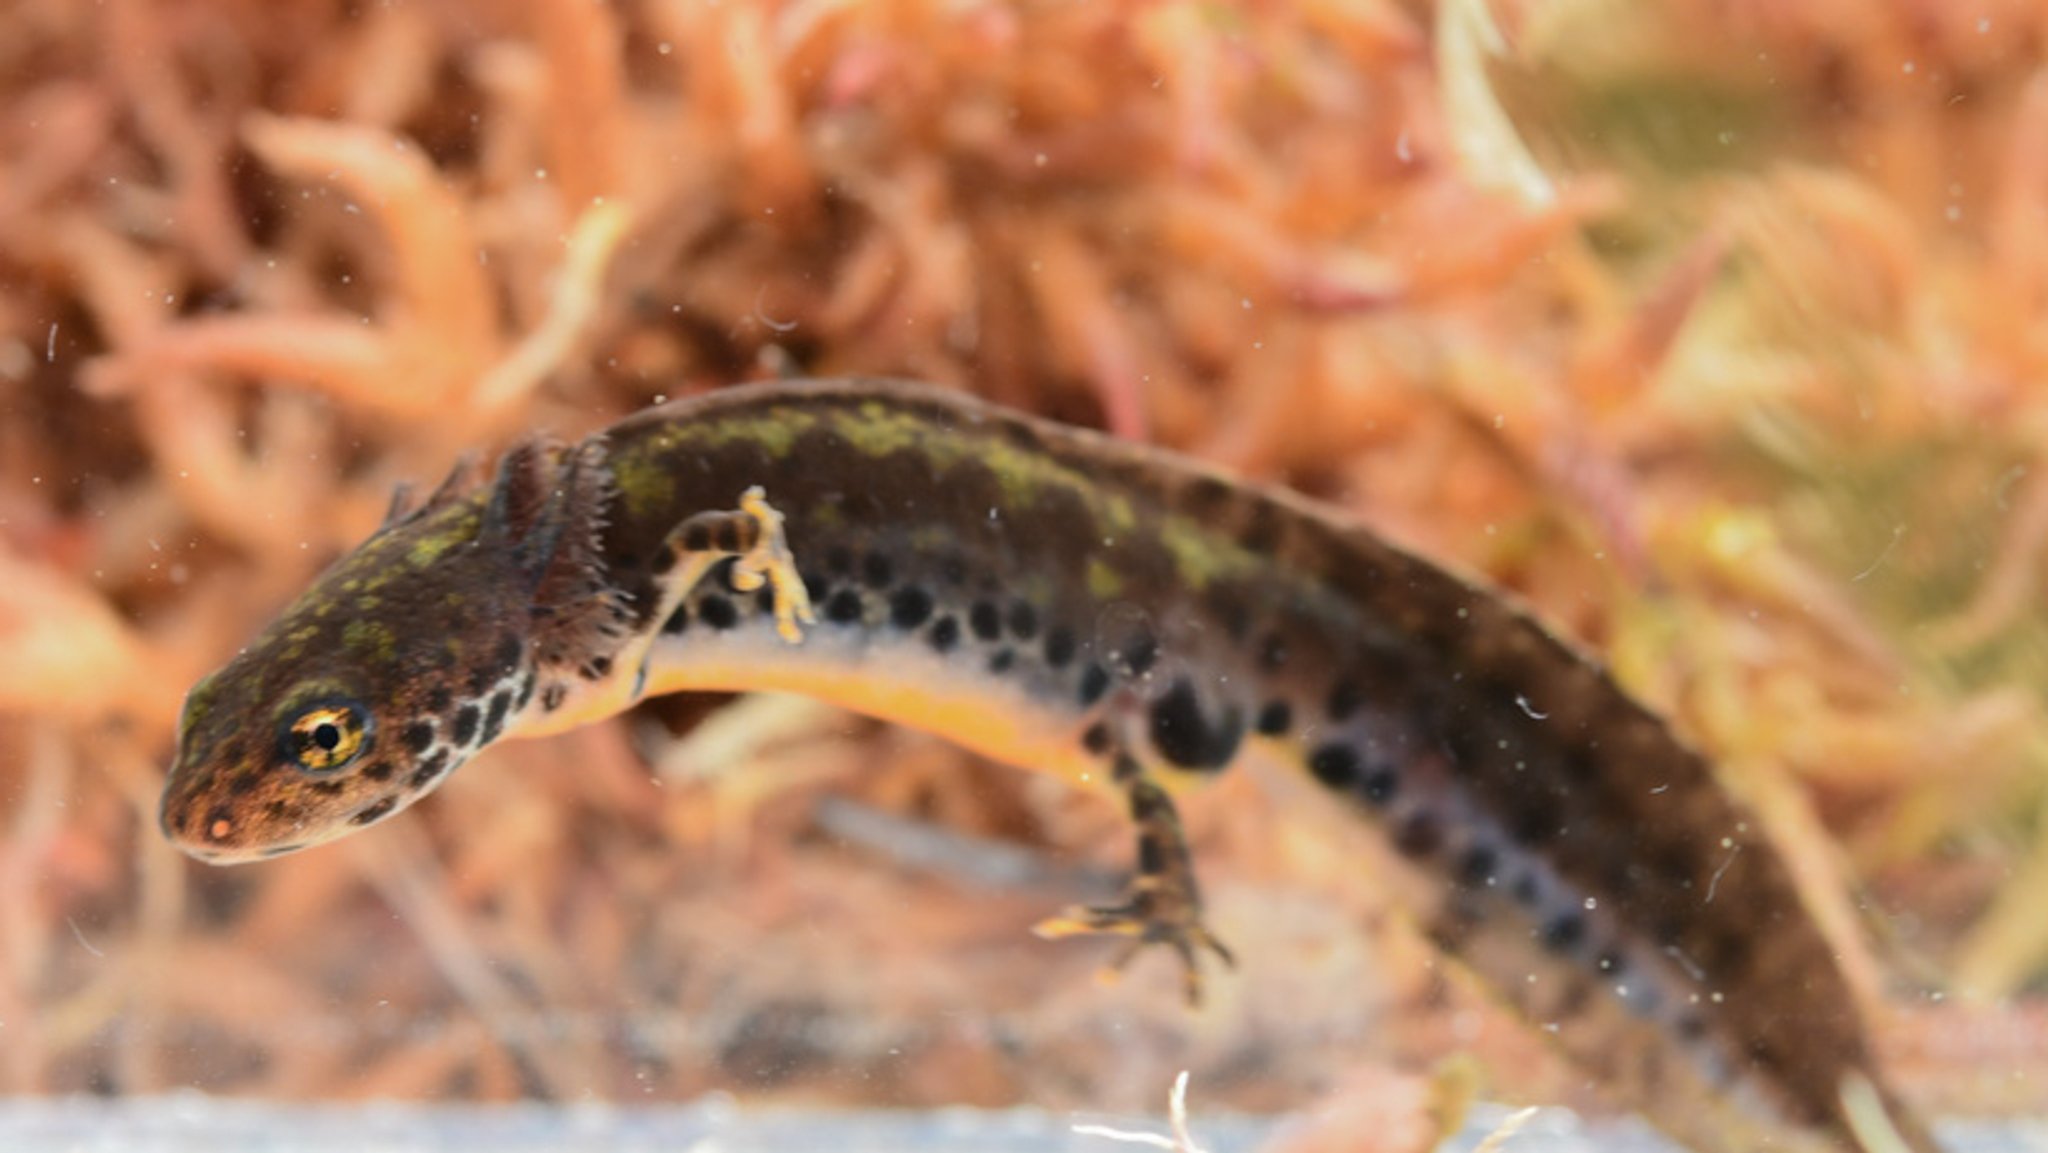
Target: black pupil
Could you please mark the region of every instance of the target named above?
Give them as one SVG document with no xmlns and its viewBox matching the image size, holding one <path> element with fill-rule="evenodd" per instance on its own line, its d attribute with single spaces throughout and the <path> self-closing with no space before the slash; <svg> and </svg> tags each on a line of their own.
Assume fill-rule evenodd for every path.
<svg viewBox="0 0 2048 1153">
<path fill-rule="evenodd" d="M 342 737 L 340 730 L 335 724 L 328 722 L 322 722 L 314 728 L 311 737 L 313 743 L 324 750 L 331 752 L 340 744 Z"/>
</svg>

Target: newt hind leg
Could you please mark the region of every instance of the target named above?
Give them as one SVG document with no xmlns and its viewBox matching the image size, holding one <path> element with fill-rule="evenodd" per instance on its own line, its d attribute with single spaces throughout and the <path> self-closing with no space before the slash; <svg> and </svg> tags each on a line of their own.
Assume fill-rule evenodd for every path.
<svg viewBox="0 0 2048 1153">
<path fill-rule="evenodd" d="M 1080 935 L 1117 935 L 1127 939 L 1103 973 L 1114 977 L 1146 946 L 1164 945 L 1172 949 L 1182 961 L 1185 995 L 1190 1006 L 1201 1004 L 1203 983 L 1198 954 L 1205 950 L 1214 953 L 1228 968 L 1236 965 L 1232 953 L 1206 926 L 1196 877 L 1182 822 L 1166 790 L 1149 778 L 1129 752 L 1115 753 L 1115 779 L 1125 795 L 1138 837 L 1136 873 L 1120 900 L 1110 905 L 1074 906 L 1034 926 L 1035 934 L 1048 939 Z"/>
</svg>

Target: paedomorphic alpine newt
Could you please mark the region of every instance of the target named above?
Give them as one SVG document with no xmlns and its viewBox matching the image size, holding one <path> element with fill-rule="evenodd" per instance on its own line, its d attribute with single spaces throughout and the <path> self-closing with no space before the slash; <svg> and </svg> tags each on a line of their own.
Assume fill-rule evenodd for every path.
<svg viewBox="0 0 2048 1153">
<path fill-rule="evenodd" d="M 1377 836 L 1391 885 L 1431 938 L 1547 1031 L 1578 1067 L 1697 1150 L 1856 1149 L 1873 1112 L 1917 1153 L 1940 1148 L 1882 1085 L 1855 1004 L 1781 857 L 1697 755 L 1603 672 L 1503 596 L 1399 549 L 1325 507 L 1152 449 L 1030 418 L 930 387 L 879 381 L 815 381 L 737 388 L 651 408 L 573 446 L 532 440 L 507 451 L 490 478 L 463 467 L 417 508 L 402 493 L 385 524 L 188 698 L 160 817 L 167 836 L 198 858 L 221 863 L 272 858 L 390 818 L 496 739 L 552 733 L 617 713 L 645 696 L 681 690 L 793 690 L 942 735 L 990 757 L 1117 791 L 1139 835 L 1138 874 L 1121 905 L 1070 910 L 1049 931 L 1118 933 L 1179 951 L 1196 992 L 1195 952 L 1213 948 L 1167 787 L 1223 772 L 1251 742 L 1308 775 Z"/>
</svg>

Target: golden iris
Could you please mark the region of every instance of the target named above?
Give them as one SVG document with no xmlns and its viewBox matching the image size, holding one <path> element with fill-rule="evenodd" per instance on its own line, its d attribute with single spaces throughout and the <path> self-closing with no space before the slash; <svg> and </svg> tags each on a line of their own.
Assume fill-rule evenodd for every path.
<svg viewBox="0 0 2048 1153">
<path fill-rule="evenodd" d="M 328 702 L 305 708 L 291 720 L 283 735 L 284 753 L 301 769 L 310 773 L 330 772 L 346 767 L 367 749 L 370 732 L 369 716 L 362 707 L 349 702 Z"/>
</svg>

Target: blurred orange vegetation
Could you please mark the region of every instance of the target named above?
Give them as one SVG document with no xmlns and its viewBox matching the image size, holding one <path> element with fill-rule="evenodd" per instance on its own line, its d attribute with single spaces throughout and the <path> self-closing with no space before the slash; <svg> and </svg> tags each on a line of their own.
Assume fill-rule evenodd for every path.
<svg viewBox="0 0 2048 1153">
<path fill-rule="evenodd" d="M 1246 961 L 1187 1016 L 1167 966 L 1147 960 L 1116 990 L 1086 980 L 1101 952 L 1030 941 L 1024 926 L 1121 866 L 1126 832 L 1108 807 L 909 734 L 805 705 L 670 703 L 556 741 L 500 748 L 416 814 L 343 846 L 240 871 L 193 866 L 159 841 L 153 809 L 182 690 L 377 521 L 391 488 L 530 427 L 576 435 L 658 399 L 779 373 L 912 375 L 1188 452 L 1343 503 L 1390 533 L 1526 594 L 1713 753 L 1775 828 L 1886 1014 L 1885 1045 L 1940 1106 L 2001 1108 L 2048 1075 L 2048 1010 L 2023 995 L 2048 979 L 2047 619 L 2040 586 L 2048 518 L 2048 8 L 2020 3 L 1526 0 L 1203 2 L 486 0 L 24 0 L 0 12 L 0 655 L 0 1087 L 11 1093 L 204 1089 L 296 1096 L 667 1099 L 719 1087 L 831 1100 L 1156 1106 L 1173 1067 L 1193 1066 L 1198 1103 L 1296 1104 L 1374 1060 L 1538 1049 L 1433 968 L 1343 852 L 1236 779 L 1190 805 L 1221 928 Z M 822 817 L 829 810 L 943 834 L 938 865 Z M 1021 875 L 979 868 L 1021 851 Z"/>
</svg>

